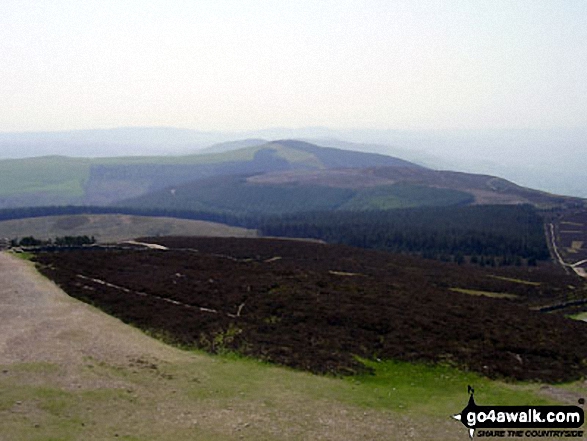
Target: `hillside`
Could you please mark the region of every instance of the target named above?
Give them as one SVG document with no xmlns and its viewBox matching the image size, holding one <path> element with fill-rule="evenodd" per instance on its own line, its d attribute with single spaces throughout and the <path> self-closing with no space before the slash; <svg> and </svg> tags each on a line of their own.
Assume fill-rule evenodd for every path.
<svg viewBox="0 0 587 441">
<path fill-rule="evenodd" d="M 174 187 L 120 202 L 116 205 L 128 207 L 158 208 L 172 210 L 194 210 L 236 214 L 245 213 L 283 214 L 304 211 L 327 210 L 357 210 L 403 208 L 422 206 L 438 206 L 467 204 L 473 202 L 473 196 L 462 191 L 399 183 L 391 185 L 356 188 L 335 185 L 306 183 L 259 183 L 240 176 L 229 176 L 198 181 Z"/>
<path fill-rule="evenodd" d="M 346 169 L 317 171 L 290 171 L 269 173 L 249 178 L 247 182 L 259 184 L 306 185 L 321 185 L 344 188 L 362 188 L 387 187 L 399 184 L 465 192 L 473 196 L 475 204 L 530 204 L 544 207 L 563 204 L 573 198 L 564 197 L 522 187 L 499 177 L 450 171 L 434 170 L 422 167 L 386 167 L 381 166 L 356 169 Z"/>
<path fill-rule="evenodd" d="M 54 156 L 0 161 L 0 208 L 47 205 L 80 204 L 102 205 L 152 192 L 172 186 L 217 176 L 248 175 L 287 170 L 312 169 L 326 169 L 338 167 L 360 167 L 380 165 L 418 167 L 410 163 L 396 158 L 381 155 L 320 148 L 303 142 L 286 140 L 273 142 L 228 152 L 185 156 L 166 156 L 99 158 L 73 158 Z"/>
<path fill-rule="evenodd" d="M 296 140 L 279 140 L 256 145 L 259 140 L 245 140 L 239 143 L 250 146 L 216 153 L 181 156 L 148 156 L 105 158 L 73 158 L 54 156 L 0 161 L 0 208 L 55 205 L 117 205 L 231 212 L 240 212 L 247 206 L 249 211 L 275 213 L 317 209 L 324 210 L 343 209 L 356 210 L 475 204 L 513 204 L 528 203 L 543 208 L 563 205 L 581 200 L 574 198 L 560 197 L 518 186 L 506 180 L 490 176 L 433 170 L 390 156 L 324 147 Z"/>
<path fill-rule="evenodd" d="M 403 166 L 400 162 L 394 166 L 368 166 L 353 168 L 302 169 L 278 171 L 248 176 L 229 176 L 206 179 L 170 187 L 116 203 L 120 206 L 167 209 L 172 210 L 197 210 L 232 214 L 251 213 L 280 214 L 320 210 L 346 210 L 355 211 L 397 209 L 401 208 L 504 204 L 509 205 L 529 204 L 542 209 L 572 206 L 585 204 L 581 199 L 554 195 L 522 187 L 501 178 L 457 172 L 432 170 L 415 166 Z M 337 166 L 336 162 L 329 162 L 321 158 L 324 163 Z"/>
<path fill-rule="evenodd" d="M 12 239 L 30 236 L 44 240 L 67 236 L 93 236 L 98 243 L 117 242 L 147 235 L 153 236 L 172 235 L 230 237 L 256 237 L 256 231 L 209 222 L 159 217 L 136 216 L 116 214 L 88 214 L 86 215 L 72 215 L 50 216 L 4 221 L 0 221 L 0 236 Z"/>
<path fill-rule="evenodd" d="M 355 374 L 366 369 L 356 358 L 446 363 L 490 377 L 557 382 L 577 379 L 587 374 L 585 335 L 587 324 L 551 314 L 530 310 L 527 306 L 547 303 L 581 281 L 575 276 L 553 275 L 545 279 L 545 272 L 534 273 L 526 269 L 506 272 L 466 268 L 408 257 L 338 246 L 288 240 L 184 238 L 139 239 L 166 246 L 168 250 L 85 250 L 38 254 L 35 258 L 42 272 L 57 282 L 70 295 L 96 305 L 119 318 L 184 346 L 201 348 L 214 353 L 232 351 L 280 364 L 319 373 Z"/>
</svg>

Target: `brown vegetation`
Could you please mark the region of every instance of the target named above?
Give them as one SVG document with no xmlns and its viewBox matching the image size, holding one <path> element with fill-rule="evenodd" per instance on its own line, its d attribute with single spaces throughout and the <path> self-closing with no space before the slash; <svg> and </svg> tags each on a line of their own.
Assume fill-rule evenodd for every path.
<svg viewBox="0 0 587 441">
<path fill-rule="evenodd" d="M 179 344 L 203 348 L 213 352 L 233 351 L 277 363 L 320 373 L 352 373 L 365 369 L 356 357 L 447 363 L 476 371 L 488 376 L 530 380 L 559 381 L 579 378 L 587 373 L 586 324 L 555 315 L 529 310 L 529 302 L 550 301 L 572 279 L 562 274 L 549 281 L 536 270 L 512 270 L 496 279 L 491 272 L 354 248 L 283 240 L 253 239 L 165 238 L 150 240 L 173 249 L 165 251 L 76 251 L 39 254 L 36 259 L 42 272 L 56 281 L 71 295 L 92 303 L 126 321 L 155 332 Z M 455 288 L 519 295 L 515 300 L 480 297 L 451 291 Z M 518 279 L 535 283 L 518 283 Z"/>
</svg>

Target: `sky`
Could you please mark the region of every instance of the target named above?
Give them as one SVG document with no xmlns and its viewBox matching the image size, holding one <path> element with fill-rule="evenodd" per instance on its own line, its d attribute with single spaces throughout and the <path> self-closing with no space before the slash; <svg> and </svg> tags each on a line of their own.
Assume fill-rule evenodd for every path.
<svg viewBox="0 0 587 441">
<path fill-rule="evenodd" d="M 205 130 L 237 131 L 279 127 L 321 126 L 342 129 L 360 128 L 405 130 L 484 129 L 587 127 L 587 2 L 583 0 L 293 0 L 1 0 L 0 7 L 0 132 L 45 131 L 122 127 L 163 126 Z"/>
</svg>

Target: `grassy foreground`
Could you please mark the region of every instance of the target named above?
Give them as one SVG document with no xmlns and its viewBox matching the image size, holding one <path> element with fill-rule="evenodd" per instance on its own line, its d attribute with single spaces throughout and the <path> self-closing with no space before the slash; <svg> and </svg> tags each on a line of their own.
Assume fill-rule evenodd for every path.
<svg viewBox="0 0 587 441">
<path fill-rule="evenodd" d="M 468 439 L 464 427 L 449 417 L 466 406 L 468 384 L 474 385 L 478 404 L 545 404 L 553 402 L 539 395 L 540 384 L 514 385 L 492 381 L 447 367 L 432 367 L 392 362 L 369 363 L 376 369 L 376 375 L 345 378 L 327 378 L 277 367 L 229 355 L 216 357 L 194 352 L 189 362 L 163 362 L 151 359 L 134 359 L 123 365 L 111 365 L 88 357 L 82 367 L 68 367 L 45 363 L 21 364 L 0 366 L 0 440 L 67 440 L 90 439 L 154 440 L 297 439 Z M 64 385 L 63 378 L 75 379 Z"/>
</svg>

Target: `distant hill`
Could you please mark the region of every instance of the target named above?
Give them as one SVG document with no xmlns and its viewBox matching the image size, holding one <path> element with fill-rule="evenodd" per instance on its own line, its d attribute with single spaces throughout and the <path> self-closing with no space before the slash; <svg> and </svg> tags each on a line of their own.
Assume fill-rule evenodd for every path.
<svg viewBox="0 0 587 441">
<path fill-rule="evenodd" d="M 209 147 L 207 147 L 198 151 L 199 154 L 222 153 L 240 149 L 244 148 L 260 146 L 269 142 L 268 140 L 256 138 L 246 139 L 241 140 L 224 142 L 215 144 Z"/>
<path fill-rule="evenodd" d="M 165 188 L 212 177 L 234 175 L 249 175 L 288 170 L 314 170 L 338 167 L 358 167 L 379 165 L 417 167 L 409 162 L 383 155 L 345 151 L 334 149 L 324 149 L 304 142 L 284 140 L 222 153 L 181 156 L 160 156 L 97 158 L 75 158 L 56 156 L 4 160 L 0 161 L 0 208 L 47 205 L 80 204 L 104 205 L 154 192 Z"/>
<path fill-rule="evenodd" d="M 492 176 L 449 171 L 433 170 L 422 167 L 368 167 L 359 169 L 342 169 L 317 171 L 298 171 L 270 173 L 249 178 L 248 182 L 256 184 L 275 185 L 321 185 L 344 188 L 372 188 L 391 187 L 400 185 L 433 189 L 443 189 L 464 192 L 472 196 L 471 202 L 477 204 L 529 204 L 541 207 L 563 204 L 573 198 L 554 195 L 540 191 L 522 187 L 504 179 Z"/>
<path fill-rule="evenodd" d="M 211 222 L 160 217 L 137 216 L 116 214 L 86 214 L 78 215 L 47 216 L 34 218 L 0 221 L 0 238 L 16 239 L 31 236 L 44 240 L 67 236 L 94 236 L 98 243 L 123 241 L 146 235 L 160 236 L 171 235 L 229 237 L 255 237 L 257 234 L 255 230 L 229 226 Z"/>
<path fill-rule="evenodd" d="M 470 194 L 462 191 L 401 183 L 389 185 L 366 187 L 356 187 L 333 185 L 329 183 L 291 183 L 267 182 L 259 183 L 254 180 L 265 175 L 257 175 L 250 178 L 239 176 L 218 177 L 177 186 L 119 202 L 118 205 L 126 207 L 166 209 L 172 211 L 190 210 L 238 214 L 280 214 L 304 211 L 333 210 L 360 210 L 402 208 L 426 206 L 443 206 L 471 204 L 475 198 Z"/>
<path fill-rule="evenodd" d="M 242 140 L 248 147 L 216 153 L 181 156 L 150 156 L 103 158 L 78 158 L 51 156 L 0 161 L 0 208 L 57 205 L 111 205 L 178 210 L 198 210 L 233 213 L 251 212 L 276 214 L 312 210 L 360 210 L 477 204 L 530 204 L 543 208 L 559 206 L 581 200 L 552 195 L 522 187 L 496 177 L 455 172 L 432 170 L 392 156 L 324 147 L 298 140 L 281 140 L 255 145 L 259 140 Z"/>
<path fill-rule="evenodd" d="M 559 196 L 522 187 L 501 178 L 457 172 L 432 170 L 412 165 L 403 167 L 399 162 L 396 166 L 386 166 L 355 168 L 304 169 L 284 170 L 250 176 L 229 176 L 206 179 L 170 187 L 137 197 L 118 202 L 120 206 L 167 209 L 172 211 L 191 210 L 237 214 L 282 214 L 309 211 L 349 210 L 354 211 L 395 209 L 402 208 L 500 204 L 528 204 L 544 209 L 585 204 L 579 199 Z M 321 154 L 330 150 L 324 149 Z M 327 163 L 327 158 L 321 158 Z"/>
<path fill-rule="evenodd" d="M 432 168 L 500 176 L 524 186 L 558 194 L 587 197 L 587 188 L 584 184 L 587 180 L 587 159 L 583 153 L 587 148 L 587 128 L 479 130 L 384 130 L 370 129 L 348 130 L 323 127 L 287 128 L 279 127 L 260 130 L 235 132 L 202 131 L 169 127 L 122 127 L 122 128 L 49 132 L 0 133 L 0 159 L 60 155 L 72 157 L 105 157 L 175 155 L 224 152 L 259 144 L 255 140 L 290 139 L 305 140 L 315 145 L 396 156 Z"/>
<path fill-rule="evenodd" d="M 219 133 L 213 132 L 207 132 L 167 127 L 121 127 L 123 128 L 44 132 L 0 133 L 0 158 L 17 158 L 43 156 L 51 156 L 58 153 L 72 157 L 96 157 L 177 154 L 194 151 L 228 139 Z"/>
</svg>

